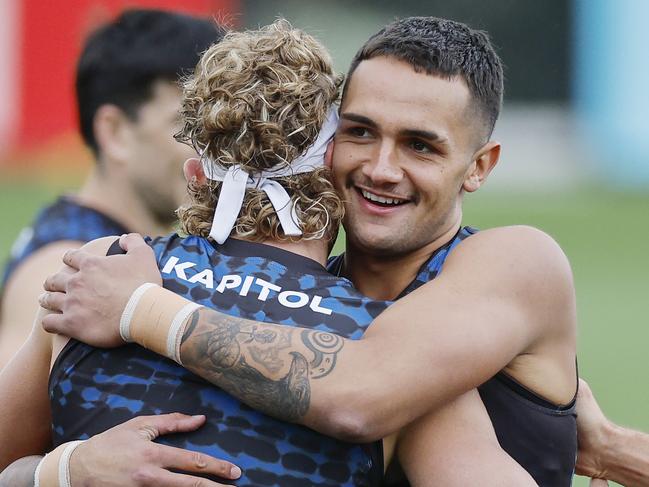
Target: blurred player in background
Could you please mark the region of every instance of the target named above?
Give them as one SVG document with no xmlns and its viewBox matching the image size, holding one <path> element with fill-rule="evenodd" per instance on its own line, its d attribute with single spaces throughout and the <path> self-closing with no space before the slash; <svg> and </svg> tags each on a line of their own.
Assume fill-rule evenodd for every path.
<svg viewBox="0 0 649 487">
<path fill-rule="evenodd" d="M 92 152 L 96 163 L 80 190 L 74 195 L 64 195 L 40 212 L 31 226 L 23 230 L 13 247 L 11 256 L 3 275 L 0 313 L 0 369 L 9 360 L 28 335 L 33 317 L 33 303 L 42 290 L 42 283 L 46 276 L 60 267 L 60 258 L 64 251 L 100 237 L 134 231 L 155 235 L 168 232 L 176 218 L 175 210 L 181 202 L 186 186 L 182 173 L 182 163 L 194 154 L 190 148 L 175 141 L 173 135 L 180 127 L 179 114 L 181 92 L 177 84 L 179 76 L 193 69 L 202 51 L 222 37 L 223 33 L 215 22 L 176 13 L 154 10 L 130 10 L 90 35 L 79 59 L 76 76 L 76 91 L 81 136 Z"/>
</svg>

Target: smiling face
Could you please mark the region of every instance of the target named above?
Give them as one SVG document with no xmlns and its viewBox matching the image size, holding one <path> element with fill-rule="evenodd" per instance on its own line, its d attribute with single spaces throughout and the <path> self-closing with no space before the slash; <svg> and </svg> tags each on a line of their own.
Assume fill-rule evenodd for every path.
<svg viewBox="0 0 649 487">
<path fill-rule="evenodd" d="M 349 245 L 359 250 L 378 255 L 398 255 L 418 250 L 460 225 L 463 190 L 474 191 L 486 176 L 477 162 L 486 146 L 481 147 L 482 125 L 472 103 L 470 92 L 465 82 L 459 77 L 448 79 L 417 72 L 407 63 L 390 57 L 381 56 L 360 62 L 350 79 L 341 108 L 341 121 L 336 137 L 332 164 L 336 185 L 346 204 L 345 226 Z"/>
</svg>

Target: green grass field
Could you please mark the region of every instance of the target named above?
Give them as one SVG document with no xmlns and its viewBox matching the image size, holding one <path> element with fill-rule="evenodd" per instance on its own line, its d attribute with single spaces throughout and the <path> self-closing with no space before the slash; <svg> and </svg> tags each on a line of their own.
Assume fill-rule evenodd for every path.
<svg viewBox="0 0 649 487">
<path fill-rule="evenodd" d="M 579 365 L 581 375 L 589 381 L 607 415 L 618 423 L 649 432 L 649 394 L 646 351 L 649 340 L 649 320 L 647 310 L 649 293 L 649 194 L 628 194 L 608 192 L 598 188 L 588 188 L 567 193 L 498 194 L 493 191 L 468 197 L 466 204 L 465 223 L 481 228 L 514 224 L 529 224 L 545 230 L 559 242 L 571 261 L 575 275 L 580 321 Z M 28 184 L 24 182 L 8 181 L 4 178 L 0 183 L 0 210 L 2 218 L 0 241 L 0 255 L 6 256 L 12 241 L 21 227 L 30 220 L 36 209 L 66 187 L 66 182 Z M 583 479 L 578 479 L 574 485 L 581 487 L 588 485 Z"/>
</svg>

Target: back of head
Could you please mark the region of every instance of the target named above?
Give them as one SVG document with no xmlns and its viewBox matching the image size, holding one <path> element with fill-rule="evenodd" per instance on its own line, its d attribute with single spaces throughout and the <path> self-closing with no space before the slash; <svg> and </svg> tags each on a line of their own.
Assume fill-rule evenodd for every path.
<svg viewBox="0 0 649 487">
<path fill-rule="evenodd" d="M 223 37 L 224 31 L 213 21 L 172 12 L 156 10 L 127 10 L 114 20 L 95 31 L 87 40 L 77 65 L 76 87 L 81 135 L 94 153 L 98 155 L 98 146 L 93 131 L 93 119 L 98 108 L 106 103 L 116 105 L 131 118 L 135 118 L 138 108 L 150 98 L 153 83 L 158 80 L 176 81 L 184 74 L 193 69 L 203 51 Z"/>
<path fill-rule="evenodd" d="M 460 77 L 465 81 L 477 106 L 478 112 L 483 117 L 486 137 L 491 135 L 501 107 L 503 92 L 503 68 L 501 62 L 485 32 L 472 29 L 462 23 L 434 17 L 410 17 L 392 22 L 375 34 L 362 46 L 353 59 L 347 77 L 348 82 L 360 62 L 379 56 L 388 56 L 409 63 L 415 71 L 447 78 Z"/>
<path fill-rule="evenodd" d="M 330 57 L 324 47 L 308 34 L 292 27 L 283 19 L 258 30 L 228 33 L 220 43 L 211 47 L 202 57 L 193 76 L 186 80 L 182 113 L 184 126 L 179 138 L 191 144 L 206 161 L 226 170 L 235 166 L 253 176 L 266 172 L 285 171 L 290 175 L 273 177 L 288 193 L 301 227 L 301 239 L 334 238 L 342 215 L 342 204 L 329 178 L 329 171 L 324 167 L 298 174 L 291 174 L 291 164 L 315 142 L 333 104 L 338 98 L 340 79 L 334 72 Z M 234 225 L 233 235 L 255 241 L 287 239 L 274 208 L 264 191 L 254 187 L 246 190 L 240 214 Z M 207 185 L 199 186 L 190 183 L 190 192 L 194 202 L 178 212 L 185 232 L 206 237 L 209 233 L 215 208 L 223 183 L 210 180 Z"/>
</svg>

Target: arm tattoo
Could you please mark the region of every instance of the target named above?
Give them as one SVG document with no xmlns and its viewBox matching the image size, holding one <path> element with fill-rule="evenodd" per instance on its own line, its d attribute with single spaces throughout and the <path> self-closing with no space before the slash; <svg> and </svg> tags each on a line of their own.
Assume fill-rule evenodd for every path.
<svg viewBox="0 0 649 487">
<path fill-rule="evenodd" d="M 210 382 L 220 387 L 250 406 L 274 417 L 288 421 L 297 421 L 307 413 L 310 405 L 311 386 L 310 381 L 327 375 L 335 368 L 337 355 L 344 345 L 344 339 L 334 334 L 305 329 L 301 330 L 287 326 L 262 323 L 226 315 L 209 309 L 201 308 L 191 315 L 189 324 L 182 338 L 181 351 L 181 360 L 186 367 Z"/>
<path fill-rule="evenodd" d="M 337 353 L 342 349 L 344 342 L 340 336 L 334 334 L 322 332 L 314 332 L 310 330 L 304 330 L 301 334 L 302 341 L 307 348 L 313 352 L 314 358 L 311 362 L 312 367 L 310 374 L 313 379 L 321 378 L 329 374 L 335 367 Z"/>
</svg>

